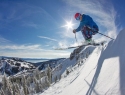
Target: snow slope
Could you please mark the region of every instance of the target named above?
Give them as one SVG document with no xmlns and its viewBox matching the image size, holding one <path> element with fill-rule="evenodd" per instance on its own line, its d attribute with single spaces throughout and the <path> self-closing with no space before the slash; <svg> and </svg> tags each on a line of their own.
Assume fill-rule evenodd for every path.
<svg viewBox="0 0 125 95">
<path fill-rule="evenodd" d="M 94 51 L 89 57 L 85 63 L 79 68 L 78 68 L 73 72 L 69 74 L 70 75 L 65 78 L 61 79 L 61 81 L 60 81 L 54 85 L 53 85 L 47 90 L 40 94 L 41 95 L 125 95 L 125 55 L 125 44 L 124 39 L 125 33 L 125 29 L 121 31 L 117 37 L 116 40 L 109 42 L 109 43 L 105 49 L 105 47 L 99 48 L 101 47 L 97 47 Z"/>
<path fill-rule="evenodd" d="M 89 94 L 89 92 L 91 93 L 93 89 L 97 89 L 96 90 L 99 94 L 116 95 L 125 95 L 125 70 L 124 72 L 125 68 L 125 39 L 124 41 L 125 33 L 125 29 L 121 31 L 114 42 L 110 42 L 110 44 L 106 49 L 101 55 L 99 59 L 97 65 L 98 63 L 98 66 L 96 70 L 96 72 L 91 83 L 90 88 L 88 91 Z M 97 83 L 96 81 L 97 79 Z"/>
<path fill-rule="evenodd" d="M 82 47 L 75 49 L 73 52 L 77 50 L 77 52 L 71 54 L 75 57 L 72 58 L 72 60 L 69 58 L 65 59 L 60 61 L 60 64 L 56 67 L 55 68 L 54 70 L 53 68 L 52 75 L 52 81 L 56 80 L 55 79 L 56 76 L 59 80 L 60 75 L 62 75 L 62 77 L 66 76 L 67 71 L 66 73 L 67 69 L 70 73 L 72 70 L 72 69 L 77 67 L 79 63 L 80 66 L 80 63 L 84 64 L 82 63 L 84 63 L 86 59 L 86 56 L 90 56 L 88 55 L 91 54 L 96 47 L 94 46 L 82 46 Z M 80 61 L 84 61 L 84 62 L 80 62 Z M 79 50 L 79 54 L 78 52 Z"/>
</svg>

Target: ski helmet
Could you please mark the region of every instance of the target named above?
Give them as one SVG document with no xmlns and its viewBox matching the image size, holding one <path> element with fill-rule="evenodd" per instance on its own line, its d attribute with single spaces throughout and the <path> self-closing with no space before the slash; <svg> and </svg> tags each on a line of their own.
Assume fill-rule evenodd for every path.
<svg viewBox="0 0 125 95">
<path fill-rule="evenodd" d="M 76 13 L 74 16 L 76 20 L 80 20 L 81 13 L 80 15 L 80 13 Z"/>
</svg>

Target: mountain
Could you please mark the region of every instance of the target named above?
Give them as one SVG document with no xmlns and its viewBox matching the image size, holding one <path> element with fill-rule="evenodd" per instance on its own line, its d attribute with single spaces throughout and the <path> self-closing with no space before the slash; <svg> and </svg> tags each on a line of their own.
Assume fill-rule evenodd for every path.
<svg viewBox="0 0 125 95">
<path fill-rule="evenodd" d="M 46 61 L 41 62 L 33 63 L 26 61 L 28 59 L 32 60 L 36 60 L 36 58 L 24 58 L 10 57 L 2 56 L 0 60 L 0 71 L 3 75 L 4 72 L 9 75 L 13 75 L 26 70 L 29 71 L 27 70 L 32 70 L 36 69 L 37 66 L 39 70 L 45 70 L 48 66 L 48 64 L 51 68 L 55 68 L 56 66 L 57 65 L 58 65 L 59 60 L 62 60 L 66 58 L 61 58 L 53 59 Z M 43 61 L 44 59 L 41 58 L 41 59 L 37 59 L 40 60 L 42 59 Z"/>
<path fill-rule="evenodd" d="M 124 39 L 125 35 L 125 29 L 123 29 L 118 35 L 116 39 L 113 41 L 111 41 L 103 46 L 99 46 L 92 50 L 89 56 L 87 55 L 86 57 L 84 56 L 89 53 L 85 53 L 86 48 L 88 51 L 91 46 L 90 46 L 83 48 L 72 60 L 68 59 L 67 59 L 60 64 L 62 64 L 62 68 L 67 68 L 65 72 L 63 72 L 62 78 L 61 80 L 50 87 L 45 91 L 39 95 L 125 95 L 125 81 L 124 83 L 125 77 L 125 49 L 124 51 L 125 45 Z M 59 71 L 55 73 L 57 73 L 61 70 L 57 70 Z M 79 60 L 74 60 L 77 59 Z"/>
<path fill-rule="evenodd" d="M 64 60 L 66 58 L 59 58 L 55 59 L 51 59 L 47 61 L 39 62 L 38 62 L 34 64 L 37 68 L 39 65 L 39 70 L 42 70 L 42 68 L 46 68 L 48 65 L 52 68 L 56 67 L 56 65 L 57 65 L 59 60 Z"/>
<path fill-rule="evenodd" d="M 33 60 L 44 60 L 42 61 L 46 60 L 50 60 L 52 59 L 42 58 L 18 58 L 26 61 Z M 0 56 L 0 59 L 5 58 L 14 58 L 14 57 L 10 57 L 4 56 Z M 15 59 L 16 58 L 17 58 L 16 56 Z M 33 61 L 32 63 L 34 63 Z M 35 61 L 35 63 L 36 63 L 36 62 Z"/>
<path fill-rule="evenodd" d="M 2 75 L 4 72 L 9 75 L 13 75 L 19 72 L 26 70 L 32 70 L 36 68 L 34 65 L 29 62 L 27 62 L 19 58 L 9 57 L 2 57 L 0 60 L 0 71 Z"/>
</svg>

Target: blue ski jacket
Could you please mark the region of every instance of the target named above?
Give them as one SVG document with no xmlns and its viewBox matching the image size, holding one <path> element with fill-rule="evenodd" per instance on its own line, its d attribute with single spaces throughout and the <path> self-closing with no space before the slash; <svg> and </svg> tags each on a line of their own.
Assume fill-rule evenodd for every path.
<svg viewBox="0 0 125 95">
<path fill-rule="evenodd" d="M 95 28 L 99 30 L 97 25 L 90 16 L 83 14 L 82 16 L 82 20 L 80 21 L 80 25 L 79 26 L 76 30 L 76 32 L 80 31 L 80 29 L 81 31 L 84 26 L 89 26 L 91 28 Z"/>
</svg>

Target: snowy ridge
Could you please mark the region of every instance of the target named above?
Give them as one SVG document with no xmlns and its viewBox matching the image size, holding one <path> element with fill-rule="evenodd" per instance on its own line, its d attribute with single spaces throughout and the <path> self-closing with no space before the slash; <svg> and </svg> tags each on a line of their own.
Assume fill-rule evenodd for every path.
<svg viewBox="0 0 125 95">
<path fill-rule="evenodd" d="M 78 48 L 73 51 L 73 53 L 71 53 L 73 57 L 73 59 L 68 58 L 63 60 L 62 59 L 60 63 L 52 72 L 52 80 L 53 82 L 55 77 L 59 78 L 61 74 L 63 78 L 64 77 L 65 77 L 68 69 L 69 73 L 71 70 L 72 69 L 76 67 L 86 61 L 86 57 L 90 55 L 88 54 L 91 54 L 95 48 L 95 46 L 85 46 L 87 47 L 83 46 L 79 48 Z"/>
<path fill-rule="evenodd" d="M 8 75 L 13 75 L 21 71 L 27 70 L 31 70 L 37 68 L 35 66 L 30 63 L 25 61 L 18 58 L 4 58 L 0 60 L 0 71 L 3 76 L 4 72 Z"/>
<path fill-rule="evenodd" d="M 66 77 L 61 79 L 59 82 L 52 86 L 42 93 L 39 95 L 125 95 L 125 81 L 124 83 L 125 77 L 125 49 L 124 51 L 125 45 L 124 39 L 125 35 L 125 29 L 121 31 L 117 37 L 116 40 L 109 42 L 107 46 L 99 47 L 97 47 L 82 65 L 83 66 L 78 67 Z M 74 62 L 76 62 L 75 59 Z M 82 51 L 81 52 L 82 54 Z M 68 61 L 67 62 L 68 64 Z"/>
</svg>

